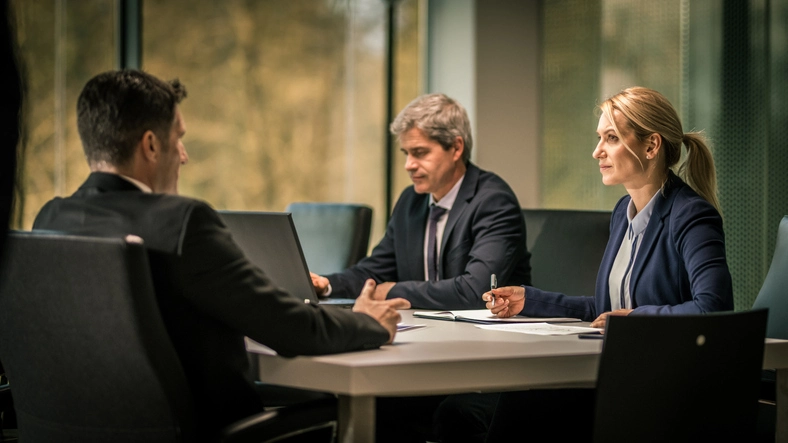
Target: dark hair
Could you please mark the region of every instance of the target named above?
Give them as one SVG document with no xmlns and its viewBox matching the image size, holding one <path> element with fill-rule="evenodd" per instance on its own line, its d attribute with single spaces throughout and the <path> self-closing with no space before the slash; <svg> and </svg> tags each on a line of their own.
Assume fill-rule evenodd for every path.
<svg viewBox="0 0 788 443">
<path fill-rule="evenodd" d="M 175 118 L 175 108 L 186 96 L 185 87 L 176 79 L 168 83 L 142 71 L 134 70 L 106 71 L 87 82 L 79 97 L 77 105 L 77 117 L 78 129 L 86 158 L 91 165 L 103 161 L 116 166 L 123 165 L 131 159 L 134 148 L 146 131 L 151 130 L 160 138 L 165 140 Z"/>
</svg>

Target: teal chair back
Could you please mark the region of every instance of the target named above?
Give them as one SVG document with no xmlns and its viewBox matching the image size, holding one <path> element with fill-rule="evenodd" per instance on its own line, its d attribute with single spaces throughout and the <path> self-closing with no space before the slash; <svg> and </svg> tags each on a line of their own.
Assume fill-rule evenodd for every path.
<svg viewBox="0 0 788 443">
<path fill-rule="evenodd" d="M 769 270 L 759 293 L 753 305 L 752 309 L 769 308 L 767 331 L 767 337 L 782 339 L 788 339 L 788 216 L 784 216 L 781 221 L 779 226 L 774 254 Z"/>
<path fill-rule="evenodd" d="M 286 207 L 286 212 L 291 212 L 309 271 L 322 275 L 339 272 L 353 265 L 366 256 L 369 243 L 372 218 L 372 208 L 364 205 L 340 203 L 292 203 Z"/>
</svg>

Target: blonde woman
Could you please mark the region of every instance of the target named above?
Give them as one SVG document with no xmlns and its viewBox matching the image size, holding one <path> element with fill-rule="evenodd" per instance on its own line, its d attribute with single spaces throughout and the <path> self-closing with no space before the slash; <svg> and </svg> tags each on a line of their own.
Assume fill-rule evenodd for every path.
<svg viewBox="0 0 788 443">
<path fill-rule="evenodd" d="M 699 133 L 684 133 L 676 111 L 663 95 L 649 88 L 633 87 L 620 92 L 600 105 L 601 113 L 597 130 L 599 141 L 593 152 L 605 185 L 623 185 L 628 193 L 617 204 L 611 216 L 609 241 L 598 273 L 595 296 L 573 297 L 527 286 L 505 287 L 482 294 L 488 308 L 500 317 L 523 315 L 537 317 L 573 317 L 592 322 L 592 326 L 604 327 L 608 315 L 667 315 L 696 314 L 733 309 L 732 283 L 726 260 L 723 223 L 716 194 L 716 177 L 712 155 Z M 590 440 L 592 426 L 594 391 L 590 389 L 567 389 L 563 390 L 535 390 L 501 394 L 487 437 L 487 442 L 522 440 L 521 424 L 524 419 L 539 426 L 528 426 L 529 441 L 558 440 Z M 686 160 L 674 174 L 673 169 L 680 161 L 682 145 L 686 147 Z"/>
<path fill-rule="evenodd" d="M 608 315 L 646 314 L 650 315 L 695 314 L 733 309 L 732 285 L 726 259 L 723 225 L 716 193 L 716 173 L 710 151 L 700 133 L 684 133 L 676 111 L 663 95 L 649 88 L 633 87 L 620 92 L 600 105 L 601 113 L 597 130 L 599 141 L 593 152 L 605 185 L 623 185 L 628 193 L 618 201 L 611 218 L 610 238 L 598 273 L 595 296 L 572 297 L 527 286 L 501 288 L 482 295 L 491 311 L 502 318 L 519 314 L 537 317 L 567 316 L 592 321 L 593 327 L 603 327 Z M 687 156 L 676 175 L 672 169 L 680 161 L 682 145 L 686 146 Z"/>
</svg>

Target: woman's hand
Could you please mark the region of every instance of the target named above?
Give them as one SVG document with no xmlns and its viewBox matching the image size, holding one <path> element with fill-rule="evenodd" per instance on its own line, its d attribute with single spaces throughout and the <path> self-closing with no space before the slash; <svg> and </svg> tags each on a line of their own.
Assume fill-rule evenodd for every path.
<svg viewBox="0 0 788 443">
<path fill-rule="evenodd" d="M 604 329 L 606 324 L 607 317 L 611 315 L 618 316 L 625 316 L 632 312 L 632 309 L 618 309 L 618 310 L 602 313 L 597 319 L 592 322 L 590 326 L 596 328 L 600 328 Z"/>
<path fill-rule="evenodd" d="M 511 317 L 518 314 L 523 310 L 525 301 L 525 288 L 521 286 L 509 286 L 491 290 L 482 295 L 482 299 L 487 302 L 486 306 L 491 312 L 499 317 L 504 318 Z"/>
</svg>

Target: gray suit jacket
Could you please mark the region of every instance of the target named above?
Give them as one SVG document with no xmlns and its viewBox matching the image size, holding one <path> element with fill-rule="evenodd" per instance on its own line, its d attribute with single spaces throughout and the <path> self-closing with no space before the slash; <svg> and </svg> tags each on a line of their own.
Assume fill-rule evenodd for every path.
<svg viewBox="0 0 788 443">
<path fill-rule="evenodd" d="M 403 191 L 394 209 L 384 237 L 368 257 L 343 272 L 327 276 L 332 286 L 332 297 L 356 297 L 365 279 L 372 278 L 377 282 L 398 282 L 388 294 L 389 298 L 400 297 L 409 300 L 414 308 L 431 309 L 477 309 L 485 307 L 480 295 L 490 289 L 490 274 L 497 274 L 499 286 L 530 284 L 530 255 L 526 249 L 525 224 L 518 200 L 508 185 L 498 176 L 469 164 L 453 207 L 450 212 L 442 239 L 439 268 L 440 280 L 435 282 L 425 281 L 423 244 L 428 214 L 429 194 L 416 194 L 412 185 Z"/>
</svg>

